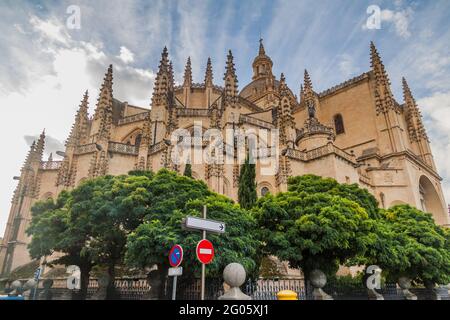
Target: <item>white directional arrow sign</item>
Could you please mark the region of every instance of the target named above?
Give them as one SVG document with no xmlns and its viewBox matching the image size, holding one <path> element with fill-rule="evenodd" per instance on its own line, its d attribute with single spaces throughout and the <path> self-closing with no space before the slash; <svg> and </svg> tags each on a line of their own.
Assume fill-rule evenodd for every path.
<svg viewBox="0 0 450 320">
<path fill-rule="evenodd" d="M 189 229 L 193 229 L 206 231 L 216 233 L 224 233 L 225 231 L 225 223 L 218 221 L 204 219 L 188 216 L 187 216 L 185 220 L 185 227 Z"/>
</svg>

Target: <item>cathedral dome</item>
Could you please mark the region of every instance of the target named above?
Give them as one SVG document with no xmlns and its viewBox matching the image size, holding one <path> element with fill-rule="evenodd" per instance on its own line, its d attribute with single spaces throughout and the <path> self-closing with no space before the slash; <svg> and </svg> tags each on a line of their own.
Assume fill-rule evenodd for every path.
<svg viewBox="0 0 450 320">
<path fill-rule="evenodd" d="M 247 99 L 258 96 L 263 93 L 266 92 L 271 84 L 268 80 L 267 78 L 260 78 L 251 82 L 244 87 L 239 94 L 242 97 Z M 274 89 L 277 89 L 279 86 L 279 81 L 277 80 L 273 80 Z"/>
</svg>

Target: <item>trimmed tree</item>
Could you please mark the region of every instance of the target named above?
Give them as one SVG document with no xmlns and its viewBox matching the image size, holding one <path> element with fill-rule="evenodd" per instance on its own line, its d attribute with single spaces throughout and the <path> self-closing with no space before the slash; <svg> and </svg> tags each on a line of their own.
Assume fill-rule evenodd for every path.
<svg viewBox="0 0 450 320">
<path fill-rule="evenodd" d="M 180 244 L 186 249 L 183 265 L 185 269 L 183 279 L 193 279 L 200 275 L 201 266 L 196 257 L 194 248 L 201 239 L 201 232 L 192 232 L 182 229 L 182 219 L 188 215 L 201 217 L 203 205 L 207 206 L 208 218 L 225 222 L 227 226 L 227 233 L 219 235 L 208 234 L 208 238 L 214 245 L 216 249 L 214 261 L 207 268 L 208 277 L 220 276 L 223 269 L 230 262 L 241 262 L 249 274 L 254 275 L 259 264 L 257 253 L 260 243 L 252 232 L 256 227 L 256 222 L 250 213 L 223 196 L 209 191 L 204 183 L 196 180 L 163 170 L 156 175 L 149 192 L 151 200 L 149 204 L 151 213 L 147 215 L 144 223 L 128 236 L 126 261 L 130 266 L 143 268 L 157 266 L 161 283 L 165 282 L 169 265 L 168 260 L 168 252 L 173 245 Z M 164 287 L 162 286 L 159 295 L 162 299 Z"/>
<path fill-rule="evenodd" d="M 255 178 L 256 180 L 256 169 L 255 164 L 250 163 L 249 157 L 247 157 L 244 164 L 241 167 L 239 179 L 238 190 L 238 201 L 242 208 L 247 209 L 251 209 L 255 204 L 257 200 L 256 183 Z"/>
<path fill-rule="evenodd" d="M 148 173 L 135 173 L 134 175 L 113 177 L 107 176 L 86 181 L 70 192 L 62 192 L 55 205 L 50 201 L 36 204 L 32 209 L 33 215 L 28 234 L 32 236 L 30 251 L 35 258 L 44 255 L 51 255 L 54 251 L 65 254 L 54 263 L 72 264 L 77 265 L 81 268 L 81 299 L 85 298 L 91 269 L 95 265 L 107 267 L 110 278 L 107 298 L 114 298 L 114 290 L 115 266 L 123 263 L 124 253 L 127 235 L 139 225 L 148 211 L 148 195 L 147 188 L 151 180 Z"/>
<path fill-rule="evenodd" d="M 271 195 L 259 199 L 254 211 L 260 229 L 260 239 L 264 242 L 263 253 L 267 255 L 274 255 L 283 260 L 289 262 L 291 267 L 301 268 L 307 277 L 313 269 L 318 268 L 330 275 L 334 275 L 339 266 L 346 263 L 352 258 L 365 252 L 373 225 L 365 209 L 355 202 L 342 197 L 325 193 L 309 194 L 305 192 L 285 192 L 275 196 Z"/>
<path fill-rule="evenodd" d="M 397 282 L 400 277 L 405 276 L 411 279 L 417 284 L 446 284 L 450 282 L 450 234 L 449 230 L 436 225 L 432 216 L 408 205 L 399 205 L 386 210 L 381 210 L 381 218 L 377 221 L 374 237 L 365 256 L 360 258 L 360 263 L 373 264 L 379 265 L 388 280 Z"/>
<path fill-rule="evenodd" d="M 341 184 L 331 178 L 325 178 L 318 176 L 309 174 L 309 175 L 298 176 L 289 178 L 288 183 L 288 191 L 295 192 L 305 192 L 309 194 L 322 193 L 339 196 L 354 201 L 364 208 L 371 218 L 380 218 L 378 206 L 378 202 L 372 194 L 366 189 L 361 188 L 358 184 Z"/>
<path fill-rule="evenodd" d="M 91 229 L 90 221 L 75 220 L 71 219 L 71 213 L 70 209 L 72 201 L 72 197 L 69 192 L 63 191 L 59 196 L 56 201 L 50 200 L 42 202 L 37 202 L 32 208 L 32 219 L 26 233 L 32 237 L 28 247 L 31 258 L 39 259 L 44 256 L 49 256 L 56 252 L 64 254 L 60 257 L 50 264 L 77 265 L 80 269 L 80 291 L 79 298 L 83 300 L 86 298 L 90 271 L 94 265 L 91 251 L 88 245 L 89 235 L 87 231 Z"/>
</svg>

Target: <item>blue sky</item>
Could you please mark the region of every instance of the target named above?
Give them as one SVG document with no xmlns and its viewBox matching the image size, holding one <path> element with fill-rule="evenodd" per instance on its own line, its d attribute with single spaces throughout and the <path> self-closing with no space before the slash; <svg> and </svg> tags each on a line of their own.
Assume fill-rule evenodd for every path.
<svg viewBox="0 0 450 320">
<path fill-rule="evenodd" d="M 180 82 L 187 57 L 191 56 L 195 82 L 202 82 L 207 58 L 212 57 L 215 83 L 221 85 L 227 51 L 231 49 L 234 53 L 240 88 L 251 80 L 251 62 L 257 52 L 259 36 L 263 37 L 267 54 L 271 56 L 277 77 L 284 71 L 289 87 L 297 93 L 303 77 L 303 69 L 308 68 L 316 91 L 322 91 L 370 69 L 369 42 L 375 42 L 389 73 L 394 93 L 398 101 L 402 102 L 401 77 L 405 76 L 422 110 L 430 137 L 439 172 L 444 178 L 444 193 L 450 202 L 450 64 L 450 1 L 374 1 L 355 0 L 277 1 L 248 0 L 234 1 L 104 1 L 27 1 L 8 0 L 0 2 L 0 103 L 5 121 L 0 128 L 4 153 L 0 170 L 0 235 L 5 228 L 11 197 L 16 183 L 11 177 L 18 174 L 30 142 L 46 127 L 48 152 L 60 150 L 67 135 L 84 90 L 89 89 L 91 110 L 95 104 L 100 84 L 108 64 L 113 63 L 115 68 L 114 95 L 121 100 L 144 107 L 149 107 L 153 82 L 163 46 L 167 45 L 175 67 L 176 81 Z M 366 23 L 369 16 L 366 11 L 370 5 L 378 5 L 381 10 L 381 29 L 367 30 Z M 81 29 L 68 29 L 66 21 L 70 15 L 65 12 L 71 4 L 80 7 Z"/>
</svg>

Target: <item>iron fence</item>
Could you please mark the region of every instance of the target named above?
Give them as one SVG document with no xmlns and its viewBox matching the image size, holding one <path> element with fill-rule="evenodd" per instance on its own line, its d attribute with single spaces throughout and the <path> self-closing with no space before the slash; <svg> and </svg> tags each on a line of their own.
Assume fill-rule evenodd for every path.
<svg viewBox="0 0 450 320">
<path fill-rule="evenodd" d="M 312 300 L 312 288 L 308 281 L 306 284 L 303 278 L 285 279 L 268 279 L 248 280 L 241 288 L 242 292 L 255 300 L 276 300 L 278 291 L 291 290 L 297 293 L 299 300 Z M 125 300 L 145 300 L 154 298 L 156 293 L 149 294 L 152 289 L 146 278 L 120 279 L 115 280 L 116 294 L 116 299 Z M 369 300 L 367 288 L 362 283 L 339 283 L 331 279 L 323 289 L 336 300 Z M 70 291 L 63 284 L 63 279 L 55 279 L 54 284 L 46 294 L 43 288 L 39 288 L 36 296 L 40 299 L 67 300 L 79 298 L 79 290 Z M 201 292 L 201 279 L 178 279 L 176 300 L 200 300 Z M 216 300 L 227 291 L 222 279 L 215 278 L 206 279 L 205 300 Z M 450 300 L 447 288 L 438 288 L 433 292 L 425 288 L 412 288 L 410 291 L 417 296 L 418 300 L 435 300 L 437 291 L 440 295 L 442 300 Z M 377 292 L 381 294 L 385 300 L 401 300 L 405 299 L 401 290 L 394 283 L 386 283 Z M 91 279 L 87 291 L 87 300 L 94 299 L 99 289 L 97 279 Z M 172 279 L 168 278 L 163 289 L 163 299 L 171 300 L 172 296 Z M 28 296 L 33 297 L 33 292 Z"/>
</svg>

